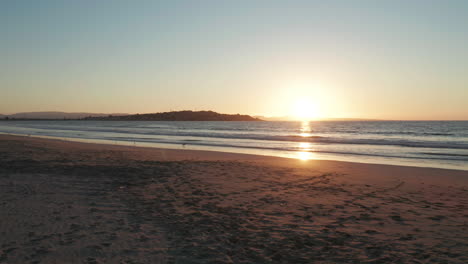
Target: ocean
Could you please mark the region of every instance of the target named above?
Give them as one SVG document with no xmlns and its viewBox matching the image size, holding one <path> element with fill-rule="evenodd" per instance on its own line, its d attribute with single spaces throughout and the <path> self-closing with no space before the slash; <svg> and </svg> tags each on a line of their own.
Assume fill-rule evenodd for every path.
<svg viewBox="0 0 468 264">
<path fill-rule="evenodd" d="M 322 121 L 300 122 L 173 122 L 147 121 L 88 121 L 45 120 L 41 121 L 0 121 L 0 132 L 4 133 L 69 139 L 79 141 L 183 149 L 208 150 L 297 158 L 306 161 L 322 159 L 382 164 L 403 165 L 468 170 L 468 121 Z"/>
</svg>

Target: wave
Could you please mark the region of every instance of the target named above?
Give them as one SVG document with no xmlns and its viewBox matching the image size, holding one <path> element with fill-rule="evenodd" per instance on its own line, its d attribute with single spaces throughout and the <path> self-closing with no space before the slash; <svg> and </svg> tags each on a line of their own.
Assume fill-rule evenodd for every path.
<svg viewBox="0 0 468 264">
<path fill-rule="evenodd" d="M 439 156 L 443 156 L 460 157 L 467 158 L 468 160 L 468 154 L 449 153 L 440 153 L 424 152 L 420 152 L 420 154 L 428 155 Z"/>
<path fill-rule="evenodd" d="M 242 142 L 230 141 L 223 142 L 189 139 L 177 139 L 169 137 L 154 138 L 121 136 L 105 136 L 94 134 L 77 134 L 65 136 L 61 134 L 41 133 L 37 133 L 36 135 L 42 134 L 47 136 L 58 137 L 73 138 L 119 141 L 143 143 L 160 143 L 165 144 L 195 146 L 203 146 L 229 148 L 248 149 L 267 150 L 293 153 L 304 152 L 322 154 L 368 157 L 396 158 L 414 160 L 432 160 L 442 162 L 466 162 L 468 159 L 468 154 L 452 153 L 422 152 L 410 153 L 402 151 L 400 156 L 397 152 L 375 152 L 372 147 L 368 149 L 348 149 L 344 150 L 336 149 L 324 150 L 316 149 L 312 150 L 302 149 L 294 145 L 287 145 L 279 146 L 264 144 L 266 145 L 243 145 Z M 25 133 L 17 133 L 21 134 Z"/>
<path fill-rule="evenodd" d="M 344 130 L 326 131 L 314 130 L 314 132 L 334 133 L 351 134 L 355 134 L 376 135 L 401 135 L 406 136 L 410 135 L 413 136 L 457 136 L 457 135 L 453 133 L 431 132 L 424 132 L 402 131 L 366 131 L 360 130 L 356 129 L 358 130 Z M 298 133 L 303 132 L 300 130 L 296 130 L 294 131 Z"/>
<path fill-rule="evenodd" d="M 101 132 L 114 132 L 117 130 L 124 132 L 133 133 L 137 130 L 147 131 L 143 134 L 150 134 L 155 132 L 155 130 L 168 131 L 205 131 L 208 133 L 224 133 L 228 132 L 237 133 L 242 133 L 246 132 L 251 134 L 263 132 L 264 134 L 279 133 L 283 134 L 292 133 L 295 135 L 302 133 L 303 131 L 294 127 L 284 127 L 258 126 L 245 126 L 239 127 L 231 126 L 227 127 L 217 126 L 207 126 L 202 128 L 198 127 L 182 126 L 176 126 L 168 124 L 155 124 L 146 122 L 142 124 L 139 122 L 133 122 L 132 127 L 127 123 L 120 122 L 121 124 L 118 123 L 111 126 L 90 126 L 74 125 L 48 124 L 47 126 L 34 124 L 25 124 L 24 127 L 44 129 L 78 130 L 84 129 L 87 130 L 93 130 Z M 386 131 L 379 131 L 362 129 L 344 130 L 339 128 L 331 129 L 323 129 L 313 129 L 309 133 L 321 134 L 344 135 L 342 134 L 359 135 L 367 135 L 392 136 L 396 135 L 409 136 L 435 136 L 458 137 L 468 136 L 466 133 L 441 132 L 415 131 L 394 131 L 390 130 Z M 97 122 L 95 121 L 87 121 L 90 122 Z M 193 122 L 192 123 L 197 124 L 197 122 Z"/>
<path fill-rule="evenodd" d="M 52 125 L 42 126 L 31 126 L 30 128 L 38 129 L 37 133 L 46 134 L 42 131 L 49 131 L 55 133 L 62 133 L 66 136 L 72 134 L 78 135 L 85 133 L 102 133 L 107 134 L 111 133 L 128 135 L 126 137 L 136 138 L 140 135 L 144 135 L 150 137 L 158 136 L 171 137 L 189 137 L 185 140 L 197 140 L 207 138 L 233 140 L 249 140 L 284 142 L 303 142 L 319 144 L 335 144 L 392 146 L 416 148 L 460 149 L 464 150 L 468 150 L 468 141 L 461 139 L 463 141 L 442 141 L 420 140 L 397 139 L 389 138 L 370 139 L 362 138 L 349 138 L 328 136 L 321 136 L 313 135 L 304 137 L 299 135 L 290 135 L 255 133 L 229 133 L 203 130 L 191 129 L 183 130 L 165 127 L 150 128 L 144 127 L 106 127 L 90 126 L 86 127 L 82 126 L 70 125 L 66 126 L 62 125 Z M 17 127 L 21 130 L 25 127 Z M 111 135 L 102 135 L 106 137 Z"/>
<path fill-rule="evenodd" d="M 223 143 L 223 144 L 212 142 L 200 141 L 196 141 L 189 141 L 192 142 L 188 145 L 201 146 L 222 147 L 251 149 L 272 150 L 277 151 L 300 152 L 331 154 L 351 155 L 375 157 L 401 158 L 408 159 L 420 159 L 439 160 L 456 161 L 465 160 L 468 155 L 458 154 L 443 153 L 439 153 L 441 157 L 428 157 L 423 155 L 415 156 L 402 155 L 369 153 L 353 151 L 343 151 L 321 150 L 304 150 L 296 148 L 286 147 L 251 146 Z M 160 143 L 178 145 L 183 145 L 188 144 L 186 140 L 177 141 L 164 139 L 133 138 L 114 137 L 108 138 L 108 140 L 116 140 L 132 142 L 156 143 Z M 420 154 L 429 154 L 427 153 L 421 152 Z"/>
</svg>

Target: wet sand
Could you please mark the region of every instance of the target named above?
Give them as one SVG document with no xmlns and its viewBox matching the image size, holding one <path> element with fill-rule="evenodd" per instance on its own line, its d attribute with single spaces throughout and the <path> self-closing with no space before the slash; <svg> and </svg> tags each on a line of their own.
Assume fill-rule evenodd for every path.
<svg viewBox="0 0 468 264">
<path fill-rule="evenodd" d="M 272 157 L 189 150 L 171 150 L 92 144 L 5 135 L 0 136 L 0 263 L 468 263 L 468 171 L 366 164 L 331 161 L 304 161 Z"/>
</svg>

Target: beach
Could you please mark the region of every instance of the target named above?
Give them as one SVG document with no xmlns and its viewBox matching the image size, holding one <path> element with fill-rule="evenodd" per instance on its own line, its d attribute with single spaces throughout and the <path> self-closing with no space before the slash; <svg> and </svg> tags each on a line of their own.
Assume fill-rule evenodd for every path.
<svg viewBox="0 0 468 264">
<path fill-rule="evenodd" d="M 7 135 L 0 135 L 0 263 L 468 263 L 468 171 L 319 160 L 304 160 L 275 157 L 207 151 L 163 149 L 73 142 L 59 140 Z"/>
</svg>

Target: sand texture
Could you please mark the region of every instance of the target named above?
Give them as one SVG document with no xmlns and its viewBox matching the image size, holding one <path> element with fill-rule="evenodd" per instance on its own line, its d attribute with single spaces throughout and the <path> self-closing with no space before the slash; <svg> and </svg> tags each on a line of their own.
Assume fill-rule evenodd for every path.
<svg viewBox="0 0 468 264">
<path fill-rule="evenodd" d="M 363 164 L 331 161 L 302 161 L 278 158 L 213 152 L 170 150 L 91 144 L 2 135 L 0 139 L 0 263 L 468 263 L 468 171 Z"/>
</svg>

